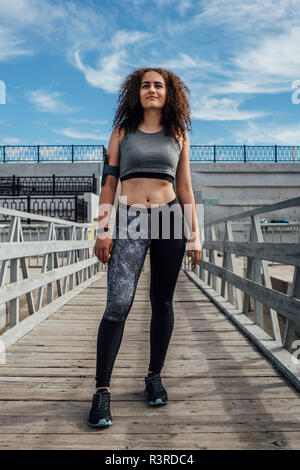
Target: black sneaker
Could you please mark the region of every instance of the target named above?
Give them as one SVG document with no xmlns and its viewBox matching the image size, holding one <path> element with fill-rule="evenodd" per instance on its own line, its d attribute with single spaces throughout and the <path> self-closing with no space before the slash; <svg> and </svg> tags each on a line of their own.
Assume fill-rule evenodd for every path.
<svg viewBox="0 0 300 470">
<path fill-rule="evenodd" d="M 110 391 L 106 389 L 99 389 L 93 396 L 91 409 L 89 415 L 88 425 L 92 427 L 105 427 L 109 426 L 113 424 L 112 418 L 110 410 Z"/>
<path fill-rule="evenodd" d="M 168 400 L 168 396 L 166 390 L 162 384 L 160 374 L 155 374 L 144 379 L 146 386 L 144 393 L 148 398 L 148 405 L 153 406 L 161 406 L 166 404 Z"/>
</svg>

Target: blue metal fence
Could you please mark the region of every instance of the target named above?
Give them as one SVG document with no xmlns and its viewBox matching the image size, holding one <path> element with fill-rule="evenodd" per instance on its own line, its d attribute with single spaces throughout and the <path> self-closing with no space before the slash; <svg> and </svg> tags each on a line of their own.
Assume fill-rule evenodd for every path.
<svg viewBox="0 0 300 470">
<path fill-rule="evenodd" d="M 270 162 L 300 162 L 300 146 L 282 146 L 276 145 L 270 146 L 255 145 L 251 146 L 243 145 L 191 145 L 190 161 L 199 162 Z"/>
<path fill-rule="evenodd" d="M 103 155 L 106 150 L 103 145 L 48 145 L 26 146 L 18 146 L 14 145 L 12 146 L 0 146 L 0 163 L 31 162 L 36 162 L 40 163 L 45 162 L 71 162 L 102 161 Z"/>
<path fill-rule="evenodd" d="M 191 162 L 249 162 L 300 162 L 300 146 L 260 145 L 191 145 L 190 158 Z M 105 145 L 48 145 L 26 146 L 17 146 L 0 146 L 0 163 L 35 162 L 73 162 L 102 161 L 106 150 Z"/>
</svg>

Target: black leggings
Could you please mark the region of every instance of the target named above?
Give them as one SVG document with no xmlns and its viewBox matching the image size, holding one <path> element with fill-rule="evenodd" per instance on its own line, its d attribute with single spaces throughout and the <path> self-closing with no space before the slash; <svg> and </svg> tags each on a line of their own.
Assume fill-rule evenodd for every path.
<svg viewBox="0 0 300 470">
<path fill-rule="evenodd" d="M 158 207 L 152 208 L 129 206 L 119 201 L 117 211 L 113 239 L 113 246 L 107 272 L 107 301 L 106 308 L 99 326 L 97 342 L 96 387 L 109 387 L 111 375 L 115 360 L 121 344 L 126 319 L 133 303 L 138 280 L 144 263 L 148 248 L 150 247 L 150 265 L 151 269 L 150 296 L 152 311 L 150 330 L 150 357 L 149 370 L 155 373 L 160 373 L 164 363 L 173 329 L 174 317 L 172 300 L 183 258 L 187 239 L 185 235 L 185 223 L 182 210 L 177 198 Z M 118 218 L 123 216 L 122 223 Z"/>
</svg>

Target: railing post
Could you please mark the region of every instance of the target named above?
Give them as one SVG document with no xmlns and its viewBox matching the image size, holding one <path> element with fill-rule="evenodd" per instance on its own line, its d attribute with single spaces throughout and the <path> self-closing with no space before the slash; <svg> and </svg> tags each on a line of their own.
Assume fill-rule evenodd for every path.
<svg viewBox="0 0 300 470">
<path fill-rule="evenodd" d="M 244 163 L 246 163 L 246 145 L 243 145 L 243 149 Z"/>
<path fill-rule="evenodd" d="M 55 195 L 55 186 L 56 182 L 55 178 L 55 174 L 53 174 L 53 178 L 52 182 L 53 186 L 53 195 Z"/>
<path fill-rule="evenodd" d="M 3 163 L 6 163 L 6 146 L 4 146 L 3 149 Z"/>
<path fill-rule="evenodd" d="M 40 163 L 40 147 L 38 144 L 37 149 L 37 162 Z"/>
<path fill-rule="evenodd" d="M 96 182 L 95 173 L 93 173 L 93 193 L 96 194 L 97 194 Z"/>
<path fill-rule="evenodd" d="M 75 222 L 79 221 L 78 220 L 78 198 L 76 194 L 75 196 Z"/>
<path fill-rule="evenodd" d="M 214 145 L 213 148 L 213 160 L 215 164 L 216 162 L 216 145 Z"/>
<path fill-rule="evenodd" d="M 13 175 L 12 190 L 12 194 L 14 197 L 15 193 L 15 180 L 16 178 L 14 173 Z"/>
<path fill-rule="evenodd" d="M 274 148 L 274 152 L 275 162 L 277 162 L 277 145 L 275 145 Z"/>
<path fill-rule="evenodd" d="M 72 145 L 71 153 L 72 155 L 72 164 L 74 161 L 74 145 Z"/>
<path fill-rule="evenodd" d="M 29 212 L 30 214 L 31 210 L 31 204 L 30 195 L 28 195 L 27 198 L 27 212 Z M 28 219 L 27 222 L 29 224 L 31 223 L 31 219 Z"/>
<path fill-rule="evenodd" d="M 296 322 L 293 321 L 287 318 L 285 324 L 283 343 L 285 348 L 289 351 L 291 350 L 293 340 L 295 336 L 295 329 L 297 325 Z M 293 283 L 292 284 L 290 290 L 287 294 L 291 297 L 299 298 L 300 296 L 300 267 L 295 266 L 294 269 Z"/>
<path fill-rule="evenodd" d="M 9 301 L 9 320 L 10 328 L 18 324 L 19 322 L 19 296 Z M 16 216 L 11 218 L 10 233 L 10 237 L 11 241 L 16 242 L 20 242 L 20 218 Z M 19 281 L 20 277 L 20 258 L 10 259 L 10 283 L 14 283 Z"/>
</svg>

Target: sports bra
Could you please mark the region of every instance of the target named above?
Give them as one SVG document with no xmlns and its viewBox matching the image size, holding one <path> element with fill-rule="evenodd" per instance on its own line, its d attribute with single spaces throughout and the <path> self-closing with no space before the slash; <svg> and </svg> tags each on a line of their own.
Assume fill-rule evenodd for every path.
<svg viewBox="0 0 300 470">
<path fill-rule="evenodd" d="M 122 138 L 120 145 L 119 174 L 121 181 L 132 178 L 143 177 L 164 179 L 173 182 L 175 178 L 176 172 L 181 150 L 179 144 L 170 137 L 165 135 L 165 129 L 152 133 L 147 133 L 137 128 L 136 132 L 129 133 Z"/>
</svg>

